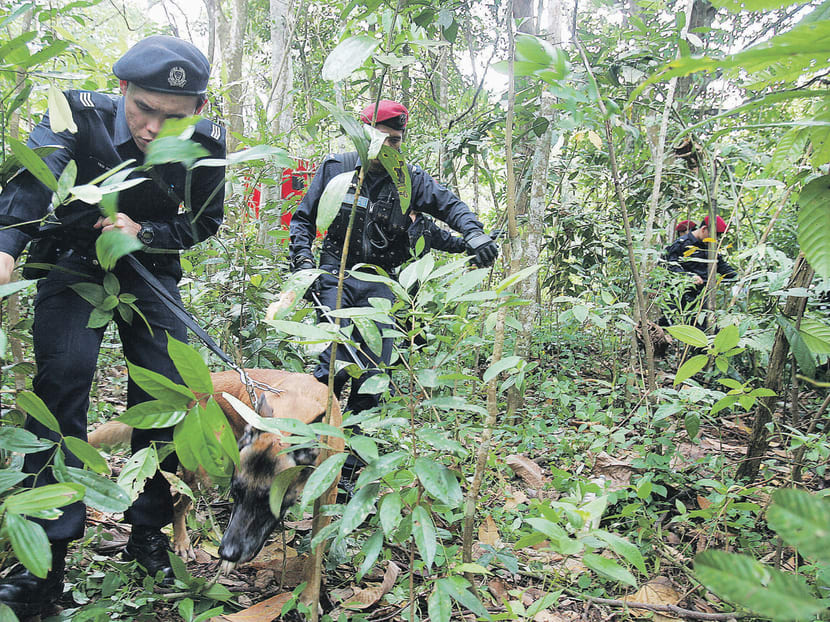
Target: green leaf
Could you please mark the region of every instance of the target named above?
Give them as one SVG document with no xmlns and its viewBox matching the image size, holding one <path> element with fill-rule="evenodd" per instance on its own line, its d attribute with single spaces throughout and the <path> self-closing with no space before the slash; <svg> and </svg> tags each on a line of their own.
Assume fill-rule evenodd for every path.
<svg viewBox="0 0 830 622">
<path fill-rule="evenodd" d="M 417 505 L 412 512 L 412 530 L 414 539 L 422 560 L 426 565 L 427 570 L 430 570 L 433 564 L 437 550 L 437 534 L 433 523 L 428 511 L 421 505 Z"/>
<path fill-rule="evenodd" d="M 269 160 L 275 167 L 291 168 L 295 168 L 296 164 L 296 160 L 290 157 L 285 149 L 272 145 L 260 144 L 228 155 L 227 158 L 228 163 L 233 165 L 256 160 Z"/>
<path fill-rule="evenodd" d="M 28 288 L 37 283 L 37 279 L 30 279 L 28 280 L 22 280 L 0 285 L 0 298 L 4 298 L 22 290 Z"/>
<path fill-rule="evenodd" d="M 337 479 L 341 469 L 348 455 L 347 453 L 342 452 L 330 456 L 321 464 L 315 468 L 305 485 L 302 495 L 301 507 L 305 507 L 326 492 Z"/>
<path fill-rule="evenodd" d="M 8 426 L 4 426 L 0 428 L 0 448 L 9 451 L 27 454 L 34 453 L 48 449 L 54 446 L 54 442 L 44 439 L 40 439 L 34 434 L 22 428 Z"/>
<path fill-rule="evenodd" d="M 384 495 L 381 499 L 379 506 L 378 512 L 382 528 L 384 532 L 387 536 L 391 536 L 400 523 L 403 517 L 401 511 L 403 506 L 400 494 L 393 490 Z"/>
<path fill-rule="evenodd" d="M 145 168 L 156 165 L 178 162 L 182 163 L 188 168 L 192 167 L 196 160 L 210 155 L 206 148 L 196 142 L 175 136 L 165 136 L 151 141 L 147 146 L 144 164 Z"/>
<path fill-rule="evenodd" d="M 160 374 L 132 363 L 128 361 L 129 377 L 142 389 L 153 397 L 168 405 L 175 410 L 183 410 L 188 408 L 191 402 L 195 401 L 195 395 L 186 387 L 177 384 Z"/>
<path fill-rule="evenodd" d="M 438 622 L 450 622 L 452 611 L 452 602 L 448 594 L 444 591 L 439 589 L 436 584 L 427 601 L 429 619 Z"/>
<path fill-rule="evenodd" d="M 824 603 L 813 598 L 808 587 L 801 577 L 782 572 L 762 564 L 748 556 L 709 550 L 696 555 L 694 563 L 694 573 L 706 588 L 724 598 L 759 615 L 777 620 L 799 620 L 809 618 L 824 608 Z"/>
<path fill-rule="evenodd" d="M 701 354 L 690 358 L 677 371 L 673 385 L 676 386 L 694 375 L 700 371 L 706 366 L 709 356 Z"/>
<path fill-rule="evenodd" d="M 811 378 L 815 377 L 816 373 L 815 361 L 813 355 L 802 339 L 800 334 L 795 328 L 795 323 L 781 314 L 776 315 L 777 322 L 783 330 L 785 336 L 789 342 L 790 348 L 802 373 Z"/>
<path fill-rule="evenodd" d="M 712 5 L 718 8 L 722 8 L 734 13 L 738 13 L 742 11 L 759 11 L 779 9 L 794 4 L 798 0 L 712 0 Z"/>
<path fill-rule="evenodd" d="M 800 208 L 798 215 L 798 242 L 808 261 L 818 275 L 825 279 L 830 278 L 830 195 L 830 176 L 825 175 L 810 182 L 802 189 L 799 200 Z"/>
<path fill-rule="evenodd" d="M 364 554 L 364 558 L 359 567 L 356 581 L 360 582 L 364 575 L 371 570 L 375 563 L 382 548 L 384 537 L 384 531 L 378 530 L 362 545 L 362 551 Z"/>
<path fill-rule="evenodd" d="M 339 536 L 344 537 L 355 530 L 361 525 L 375 505 L 380 487 L 379 483 L 374 483 L 366 486 L 357 491 L 345 508 L 339 530 Z"/>
<path fill-rule="evenodd" d="M 410 208 L 412 194 L 411 185 L 411 179 L 409 169 L 402 154 L 394 148 L 383 144 L 378 155 L 378 159 L 394 182 L 398 195 L 402 212 L 406 212 Z"/>
<path fill-rule="evenodd" d="M 570 537 L 564 528 L 544 518 L 538 517 L 533 517 L 525 520 L 528 524 L 548 538 L 551 548 L 558 553 L 565 555 L 574 555 L 579 553 L 584 549 L 583 545 L 580 541 Z"/>
<path fill-rule="evenodd" d="M 830 325 L 816 320 L 812 318 L 802 317 L 799 329 L 800 334 L 806 346 L 815 354 L 830 354 Z"/>
<path fill-rule="evenodd" d="M 714 339 L 714 345 L 716 352 L 721 353 L 727 352 L 738 345 L 740 337 L 738 327 L 734 325 L 729 325 L 720 330 Z"/>
<path fill-rule="evenodd" d="M 153 476 L 157 470 L 159 465 L 157 452 L 153 446 L 144 448 L 133 454 L 123 466 L 117 480 L 119 486 L 128 493 L 129 498 L 134 501 L 142 490 L 147 479 Z M 182 461 L 182 466 L 194 471 L 198 466 L 194 458 L 189 467 Z"/>
<path fill-rule="evenodd" d="M 423 457 L 418 457 L 414 464 L 414 471 L 427 493 L 435 499 L 453 508 L 457 507 L 463 502 L 463 494 L 455 475 L 445 466 L 433 460 Z"/>
<path fill-rule="evenodd" d="M 78 129 L 73 117 L 71 109 L 64 93 L 56 86 L 54 82 L 50 82 L 48 94 L 48 103 L 50 126 L 53 132 L 58 133 L 67 130 L 71 133 L 76 133 Z"/>
<path fill-rule="evenodd" d="M 88 467 L 97 473 L 104 473 L 109 474 L 110 470 L 109 466 L 105 458 L 99 453 L 97 449 L 84 440 L 70 436 L 66 436 L 64 440 L 68 449 Z"/>
<path fill-rule="evenodd" d="M 196 393 L 213 394 L 213 385 L 210 371 L 199 353 L 192 347 L 173 338 L 168 335 L 167 349 L 171 359 L 187 387 Z"/>
<path fill-rule="evenodd" d="M 193 408 L 199 412 L 202 431 L 205 439 L 204 446 L 212 457 L 217 470 L 212 471 L 203 463 L 208 472 L 218 475 L 229 474 L 234 465 L 239 465 L 239 449 L 235 436 L 226 416 L 214 398 L 210 397 L 204 406 L 197 405 Z"/>
<path fill-rule="evenodd" d="M 114 229 L 103 232 L 95 241 L 96 255 L 102 269 L 107 270 L 113 269 L 119 259 L 124 256 L 132 252 L 143 249 L 143 245 L 136 237 L 128 235 L 120 230 Z"/>
<path fill-rule="evenodd" d="M 107 478 L 87 470 L 70 467 L 65 467 L 65 471 L 54 470 L 56 479 L 65 483 L 73 483 L 81 485 L 85 489 L 84 501 L 87 505 L 101 511 L 110 513 L 123 512 L 130 506 L 131 502 L 129 495 L 116 483 Z"/>
<path fill-rule="evenodd" d="M 172 406 L 168 403 L 156 399 L 134 405 L 127 409 L 117 420 L 127 425 L 140 429 L 161 429 L 174 426 L 186 416 L 186 410 Z"/>
<path fill-rule="evenodd" d="M 50 484 L 32 489 L 19 492 L 12 495 L 6 499 L 4 504 L 7 511 L 19 514 L 30 515 L 45 510 L 49 510 L 62 507 L 81 500 L 84 494 L 84 486 L 76 484 L 61 483 L 59 484 Z"/>
<path fill-rule="evenodd" d="M 830 501 L 826 498 L 810 494 L 806 491 L 792 488 L 784 488 L 774 492 L 772 496 L 773 502 L 767 513 L 768 524 L 788 544 L 797 548 L 799 553 L 811 559 L 830 563 Z"/>
<path fill-rule="evenodd" d="M 366 60 L 370 57 L 379 43 L 376 39 L 363 35 L 356 35 L 348 38 L 338 44 L 329 54 L 324 62 L 321 75 L 323 79 L 337 82 L 343 80 L 363 65 Z"/>
<path fill-rule="evenodd" d="M 582 560 L 586 567 L 592 570 L 598 574 L 615 581 L 621 582 L 636 588 L 637 584 L 636 580 L 633 575 L 616 561 L 594 553 L 586 553 Z"/>
<path fill-rule="evenodd" d="M 690 440 L 696 439 L 700 428 L 700 417 L 696 412 L 690 411 L 685 414 L 684 422 L 685 428 Z"/>
<path fill-rule="evenodd" d="M 642 554 L 638 548 L 626 539 L 618 535 L 601 530 L 594 530 L 590 534 L 607 543 L 612 550 L 637 568 L 636 569 L 646 576 L 647 572 Z"/>
<path fill-rule="evenodd" d="M 492 619 L 492 617 L 481 602 L 470 589 L 470 584 L 462 576 L 455 576 L 438 579 L 436 582 L 437 587 L 457 602 L 464 608 L 472 611 L 478 616 L 488 620 Z"/>
<path fill-rule="evenodd" d="M 369 143 L 363 130 L 363 125 L 354 115 L 347 112 L 336 105 L 318 99 L 320 104 L 328 110 L 335 118 L 352 141 L 358 153 L 360 162 L 364 163 L 368 162 L 368 149 Z"/>
<path fill-rule="evenodd" d="M 95 308 L 90 312 L 90 316 L 87 323 L 87 327 L 92 329 L 104 327 L 112 320 L 113 314 L 112 310 L 105 310 L 102 308 Z"/>
<path fill-rule="evenodd" d="M 483 376 L 482 380 L 486 383 L 495 378 L 502 372 L 515 367 L 521 363 L 522 358 L 518 356 L 509 356 L 499 360 L 488 367 Z"/>
<path fill-rule="evenodd" d="M 408 453 L 403 451 L 396 451 L 382 456 L 365 467 L 361 471 L 356 484 L 356 488 L 359 489 L 371 482 L 381 478 L 392 472 L 408 457 Z"/>
<path fill-rule="evenodd" d="M 2 468 L 0 471 L 0 494 L 5 492 L 25 479 L 29 474 Z"/>
<path fill-rule="evenodd" d="M 23 391 L 18 394 L 17 399 L 17 405 L 24 411 L 48 429 L 59 434 L 61 433 L 60 427 L 58 422 L 41 398 L 31 391 Z"/>
<path fill-rule="evenodd" d="M 337 175 L 331 179 L 325 187 L 318 203 L 317 217 L 316 226 L 319 231 L 326 231 L 329 227 L 337 215 L 350 187 L 354 175 L 354 171 L 348 171 Z"/>
<path fill-rule="evenodd" d="M 461 443 L 451 438 L 447 438 L 446 434 L 432 428 L 422 427 L 417 430 L 416 435 L 418 439 L 428 444 L 435 449 L 443 452 L 452 453 L 461 457 L 466 456 L 468 452 Z"/>
<path fill-rule="evenodd" d="M 52 565 L 51 551 L 48 538 L 42 526 L 12 512 L 5 514 L 4 528 L 9 538 L 15 555 L 22 564 L 36 576 L 45 578 Z"/>
<path fill-rule="evenodd" d="M 94 307 L 98 307 L 102 305 L 107 294 L 103 286 L 95 283 L 83 282 L 70 284 L 69 286 L 74 292 L 89 303 Z"/>
<path fill-rule="evenodd" d="M 77 175 L 77 165 L 75 160 L 70 160 L 65 167 L 58 180 L 58 186 L 55 192 L 55 204 L 62 204 L 68 196 L 71 189 L 75 183 Z"/>
<path fill-rule="evenodd" d="M 332 324 L 313 325 L 297 322 L 282 320 L 265 320 L 266 323 L 272 326 L 281 332 L 301 338 L 304 343 L 319 343 L 333 341 L 340 343 L 348 341 Z"/>
<path fill-rule="evenodd" d="M 555 50 L 547 41 L 529 34 L 517 34 L 515 42 L 517 59 L 546 66 L 551 64 L 554 58 Z"/>
<path fill-rule="evenodd" d="M 693 326 L 687 325 L 673 325 L 666 328 L 669 333 L 678 340 L 690 345 L 703 348 L 708 346 L 708 341 L 706 335 L 699 329 Z"/>
<path fill-rule="evenodd" d="M 291 485 L 306 467 L 302 465 L 296 465 L 279 472 L 273 479 L 269 493 L 269 506 L 273 515 L 278 518 L 281 516 L 285 494 Z"/>
<path fill-rule="evenodd" d="M 22 166 L 38 180 L 53 192 L 57 190 L 58 184 L 56 179 L 51 171 L 45 163 L 33 150 L 23 143 L 11 137 L 7 139 L 12 151 Z"/>
</svg>

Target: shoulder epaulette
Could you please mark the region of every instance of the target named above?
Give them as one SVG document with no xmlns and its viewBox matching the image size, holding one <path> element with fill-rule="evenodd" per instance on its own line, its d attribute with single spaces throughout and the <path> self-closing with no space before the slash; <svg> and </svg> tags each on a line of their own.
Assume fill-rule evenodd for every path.
<svg viewBox="0 0 830 622">
<path fill-rule="evenodd" d="M 107 113 L 115 110 L 115 102 L 116 96 L 106 94 L 93 91 L 79 90 L 67 90 L 64 93 L 73 111 L 95 110 Z"/>
<path fill-rule="evenodd" d="M 210 139 L 217 144 L 223 147 L 225 146 L 226 134 L 226 129 L 222 126 L 208 119 L 202 119 L 195 125 L 195 132 Z"/>
</svg>

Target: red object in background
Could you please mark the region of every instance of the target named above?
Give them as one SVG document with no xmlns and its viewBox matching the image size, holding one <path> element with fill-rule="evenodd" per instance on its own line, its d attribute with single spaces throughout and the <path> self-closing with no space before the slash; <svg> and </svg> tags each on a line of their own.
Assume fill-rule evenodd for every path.
<svg viewBox="0 0 830 622">
<path fill-rule="evenodd" d="M 297 202 L 305 193 L 307 188 L 311 181 L 316 170 L 316 166 L 309 160 L 298 159 L 296 169 L 284 169 L 281 180 L 281 199 L 291 199 L 296 197 Z M 281 220 L 285 229 L 288 229 L 291 218 L 291 212 L 286 212 L 281 216 Z"/>
</svg>

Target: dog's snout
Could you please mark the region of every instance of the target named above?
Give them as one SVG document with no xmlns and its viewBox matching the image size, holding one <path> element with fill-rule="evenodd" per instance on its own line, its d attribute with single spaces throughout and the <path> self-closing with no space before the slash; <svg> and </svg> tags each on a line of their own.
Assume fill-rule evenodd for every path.
<svg viewBox="0 0 830 622">
<path fill-rule="evenodd" d="M 241 548 L 234 543 L 229 541 L 228 538 L 223 538 L 218 550 L 220 556 L 222 560 L 235 563 L 239 561 L 242 552 Z"/>
</svg>

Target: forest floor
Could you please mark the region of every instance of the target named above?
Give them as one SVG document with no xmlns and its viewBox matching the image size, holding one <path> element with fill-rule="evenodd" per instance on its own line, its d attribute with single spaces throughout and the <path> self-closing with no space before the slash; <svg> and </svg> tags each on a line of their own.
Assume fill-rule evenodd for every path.
<svg viewBox="0 0 830 622">
<path fill-rule="evenodd" d="M 670 521 L 678 502 L 689 512 L 699 511 L 704 518 L 713 501 L 698 492 L 668 490 L 665 510 L 603 528 L 628 538 L 644 551 L 652 576 L 638 578 L 639 591 L 611 581 L 598 590 L 579 554 L 564 556 L 551 550 L 547 540 L 519 549 L 513 547 L 515 527 L 525 518 L 534 499 L 555 501 L 565 495 L 553 483 L 564 466 L 557 453 L 561 441 L 549 436 L 529 440 L 533 452 L 517 453 L 510 443 L 496 443 L 492 449 L 494 463 L 509 466 L 491 474 L 478 509 L 478 531 L 472 559 L 494 552 L 514 558 L 517 564 L 491 565 L 489 574 L 476 576 L 489 599 L 484 605 L 499 618 L 548 622 L 630 620 L 648 612 L 628 609 L 622 601 L 675 606 L 705 614 L 716 614 L 721 604 L 715 596 L 698 588 L 688 575 L 695 553 L 710 548 L 728 548 L 734 544 L 735 527 L 716 518 L 717 528 L 711 528 L 706 521 Z M 285 531 L 275 532 L 259 556 L 225 575 L 221 573 L 217 547 L 230 512 L 230 502 L 214 488 L 202 494 L 188 521 L 197 557 L 186 565 L 196 589 L 163 590 L 140 578 L 131 562 L 120 562 L 120 551 L 130 534 L 120 515 L 107 515 L 88 509 L 87 538 L 73 548 L 68 576 L 70 586 L 60 603 L 65 612 L 44 620 L 92 620 L 117 619 L 173 621 L 187 619 L 188 609 L 181 606 L 182 599 L 194 600 L 197 612 L 208 607 L 197 595 L 213 579 L 234 594 L 223 614 L 209 618 L 218 622 L 245 622 L 275 619 L 301 578 L 307 554 L 311 526 L 310 515 L 285 521 Z M 352 541 L 353 548 L 324 572 L 324 605 L 332 620 L 408 620 L 409 580 L 396 581 L 399 574 L 409 575 L 410 550 L 394 547 L 359 584 L 355 582 L 356 566 L 349 558 L 359 552 L 360 543 Z M 730 416 L 702 426 L 695 442 L 678 442 L 669 469 L 679 473 L 691 469 L 697 478 L 718 475 L 699 470 L 714 455 L 733 466 L 743 457 L 749 430 L 740 417 Z M 610 453 L 588 450 L 570 462 L 583 480 L 599 484 L 607 492 L 631 490 L 633 479 L 644 472 L 642 448 L 632 447 Z M 116 369 L 98 387 L 97 399 L 117 405 L 123 394 L 123 370 Z M 573 418 L 557 424 L 577 434 L 589 433 L 594 423 Z M 111 454 L 111 466 L 115 476 L 126 458 L 124 451 Z M 452 526 L 452 544 L 461 546 L 460 522 Z M 752 493 L 754 502 L 765 508 L 764 493 L 757 489 Z M 796 560 L 784 550 L 782 568 L 792 567 Z M 475 614 L 453 613 L 453 620 L 476 620 Z M 539 400 L 533 417 L 544 417 L 544 400 Z M 427 578 L 417 569 L 414 574 L 415 588 Z M 621 502 L 611 514 L 618 518 L 626 516 Z M 588 593 L 603 596 L 607 601 L 585 598 Z M 656 613 L 652 619 L 662 621 L 673 619 Z M 422 595 L 419 605 L 425 613 L 426 596 Z M 771 451 L 784 457 L 774 442 Z M 619 530 L 618 524 L 627 524 L 628 532 Z"/>
</svg>

